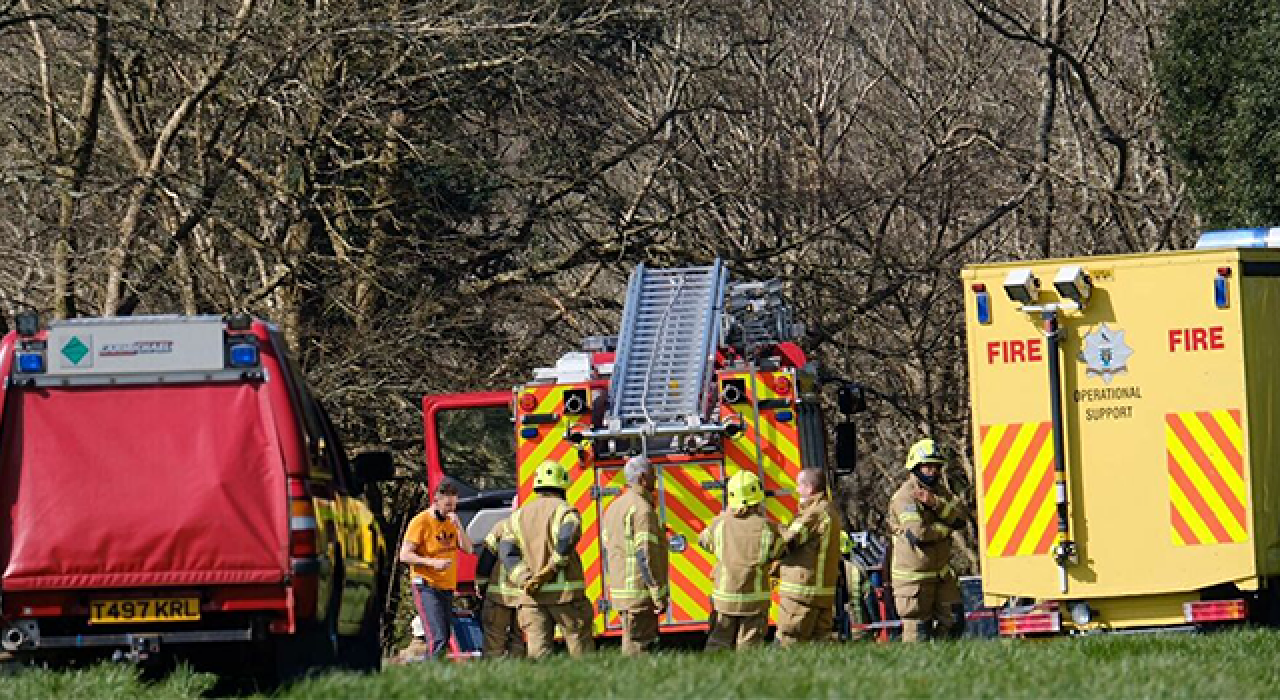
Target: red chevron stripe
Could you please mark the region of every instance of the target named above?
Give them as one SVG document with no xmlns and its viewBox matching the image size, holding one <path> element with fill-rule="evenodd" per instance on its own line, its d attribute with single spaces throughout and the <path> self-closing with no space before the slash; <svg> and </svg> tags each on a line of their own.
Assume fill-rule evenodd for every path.
<svg viewBox="0 0 1280 700">
<path fill-rule="evenodd" d="M 983 482 L 984 494 L 988 492 L 1008 452 L 1020 431 L 1022 424 L 1008 424 L 1005 429 L 989 463 L 983 466 Z M 983 431 L 984 438 L 990 426 L 984 426 Z"/>
<path fill-rule="evenodd" d="M 675 617 L 678 621 L 697 621 L 705 619 L 710 611 L 708 595 L 702 585 L 696 585 L 675 567 L 671 567 L 671 585 L 678 588 L 696 605 L 702 605 L 701 609 L 689 609 L 680 604 L 678 604 L 672 596 L 671 604 L 676 608 Z"/>
<path fill-rule="evenodd" d="M 1245 521 L 1245 509 L 1232 490 L 1227 486 L 1210 458 L 1203 450 L 1184 423 L 1181 417 L 1176 414 L 1167 414 L 1167 421 L 1184 447 L 1210 483 L 1219 498 L 1235 518 L 1236 523 L 1243 527 Z"/>
<path fill-rule="evenodd" d="M 1169 454 L 1167 460 L 1170 473 L 1204 524 L 1209 528 L 1215 539 L 1215 543 L 1230 542 L 1230 537 L 1209 506 L 1173 456 Z"/>
<path fill-rule="evenodd" d="M 1176 530 L 1186 545 L 1197 545 L 1201 543 L 1195 535 L 1191 527 L 1186 523 L 1181 514 L 1171 500 L 1170 505 L 1170 515 L 1172 527 Z"/>
<path fill-rule="evenodd" d="M 1049 520 L 1045 530 L 1041 535 L 1041 538 L 1034 551 L 1034 554 L 1041 555 L 1049 553 L 1056 538 L 1058 522 L 1058 517 L 1056 512 Z"/>
<path fill-rule="evenodd" d="M 1239 476 L 1244 477 L 1242 456 L 1235 446 L 1227 436 L 1218 422 L 1213 416 L 1211 412 L 1204 411 L 1195 413 L 1227 460 Z M 1230 414 L 1238 427 L 1241 413 L 1237 410 L 1231 410 Z"/>
<path fill-rule="evenodd" d="M 988 537 L 994 537 L 1013 502 L 1025 482 L 1031 467 L 1037 457 L 1049 433 L 1049 424 L 1041 423 L 1037 427 L 1035 432 L 1027 448 L 1020 456 L 1020 460 L 1011 479 L 988 521 Z"/>
<path fill-rule="evenodd" d="M 1004 556 L 1014 556 L 1024 540 L 1036 516 L 1040 511 L 1043 503 L 1048 497 L 1055 480 L 1053 469 L 1046 469 L 1030 499 L 1018 520 L 1014 531 L 1006 544 Z"/>
</svg>

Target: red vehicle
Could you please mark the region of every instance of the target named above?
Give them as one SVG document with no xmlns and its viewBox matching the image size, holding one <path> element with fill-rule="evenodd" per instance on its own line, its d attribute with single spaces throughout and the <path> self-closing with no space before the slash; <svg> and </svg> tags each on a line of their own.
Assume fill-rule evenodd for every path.
<svg viewBox="0 0 1280 700">
<path fill-rule="evenodd" d="M 63 321 L 41 330 L 34 316 L 25 316 L 0 345 L 0 437 L 0 643 L 21 660 L 47 660 L 112 655 L 140 661 L 170 651 L 199 658 L 198 651 L 219 648 L 218 658 L 269 661 L 263 670 L 290 675 L 310 665 L 343 662 L 365 669 L 378 668 L 385 543 L 361 494 L 368 485 L 392 476 L 390 453 L 374 452 L 350 462 L 323 408 L 315 401 L 275 327 L 246 317 L 144 317 Z"/>
<path fill-rule="evenodd" d="M 586 338 L 581 350 L 563 354 L 554 366 L 535 369 L 531 380 L 508 391 L 426 396 L 423 401 L 428 484 L 433 488 L 446 475 L 481 473 L 487 481 L 458 503 L 472 538 L 480 541 L 494 522 L 510 513 L 513 495 L 525 502 L 533 496 L 534 472 L 546 460 L 562 463 L 571 478 L 566 497 L 582 516 L 582 535 L 577 547 L 584 567 L 586 596 L 595 605 L 594 632 L 598 637 L 621 635 L 621 617 L 612 607 L 606 583 L 608 560 L 602 536 L 602 516 L 624 487 L 623 466 L 630 455 L 646 454 L 657 470 L 656 506 L 665 528 L 669 554 L 670 604 L 659 621 L 662 635 L 703 633 L 709 625 L 714 558 L 698 544 L 699 535 L 726 505 L 725 484 L 738 471 L 757 473 L 766 490 L 765 510 L 776 522 L 789 523 L 798 508 L 795 480 L 802 468 L 824 469 L 830 481 L 852 470 L 856 457 L 854 414 L 865 407 L 860 387 L 850 382 L 826 376 L 826 386 L 835 386 L 843 421 L 834 425 L 835 459 L 830 458 L 823 408 L 824 380 L 796 342 L 803 328 L 794 322 L 777 283 L 743 282 L 730 285 L 728 269 L 718 260 L 711 266 L 670 269 L 636 268 L 629 283 L 619 336 Z M 475 574 L 465 559 L 459 571 L 460 588 L 466 591 Z"/>
</svg>

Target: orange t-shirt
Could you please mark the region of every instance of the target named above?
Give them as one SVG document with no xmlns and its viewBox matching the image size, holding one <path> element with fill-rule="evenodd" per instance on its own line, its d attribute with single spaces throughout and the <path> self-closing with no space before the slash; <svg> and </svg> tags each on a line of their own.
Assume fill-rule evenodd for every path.
<svg viewBox="0 0 1280 700">
<path fill-rule="evenodd" d="M 456 587 L 457 574 L 458 532 L 456 527 L 450 519 L 440 520 L 430 508 L 412 518 L 406 531 L 405 540 L 413 545 L 413 549 L 420 556 L 428 558 L 447 558 L 453 562 L 447 569 L 442 571 L 418 564 L 411 564 L 411 577 L 422 577 L 428 585 L 436 589 L 453 591 Z"/>
</svg>

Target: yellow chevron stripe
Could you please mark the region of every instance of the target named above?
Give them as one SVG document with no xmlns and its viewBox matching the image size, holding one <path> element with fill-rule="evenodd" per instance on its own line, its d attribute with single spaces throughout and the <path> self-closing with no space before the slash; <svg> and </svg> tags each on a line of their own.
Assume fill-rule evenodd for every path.
<svg viewBox="0 0 1280 700">
<path fill-rule="evenodd" d="M 1034 517 L 1030 527 L 1024 536 L 1023 541 L 1019 544 L 1014 556 L 1030 556 L 1035 554 L 1035 549 L 1039 542 L 1042 535 L 1049 526 L 1055 516 L 1056 510 L 1052 488 L 1039 506 L 1039 510 Z M 1047 450 L 1048 456 L 1047 471 L 1052 461 L 1052 451 L 1051 447 Z"/>
<path fill-rule="evenodd" d="M 1178 414 L 1200 448 L 1209 458 L 1211 463 L 1224 482 L 1241 504 L 1247 503 L 1245 485 L 1241 477 L 1233 467 L 1197 415 L 1193 412 Z M 1225 434 L 1227 426 L 1219 420 L 1218 424 Z M 1226 422 L 1233 422 L 1228 414 Z"/>
<path fill-rule="evenodd" d="M 985 516 L 988 520 L 992 516 L 995 508 L 1002 498 L 1005 490 L 1009 488 L 1013 475 L 1022 456 L 1029 448 L 1030 443 L 1039 426 L 1037 423 L 1025 423 L 1020 426 L 1016 437 L 998 470 L 989 490 L 984 498 Z M 1004 521 L 1008 522 L 1009 517 L 1007 514 Z"/>
<path fill-rule="evenodd" d="M 1235 448 L 1237 452 L 1243 456 L 1245 453 L 1242 432 L 1242 427 L 1231 414 L 1231 411 L 1222 409 L 1212 411 L 1212 414 L 1222 428 L 1225 435 Z"/>
<path fill-rule="evenodd" d="M 1172 428 L 1166 425 L 1166 431 L 1169 452 L 1182 468 L 1183 471 L 1192 482 L 1194 487 L 1225 529 L 1232 542 L 1244 541 L 1247 537 L 1242 525 L 1238 522 L 1212 484 L 1204 474 L 1201 468 L 1191 456 L 1186 448 L 1177 437 Z M 1218 542 L 1218 538 L 1210 537 L 1207 542 Z"/>
<path fill-rule="evenodd" d="M 711 590 L 711 583 L 708 577 L 704 576 L 701 571 L 683 556 L 670 557 L 670 565 L 680 571 L 688 580 L 690 585 L 694 590 L 685 590 L 680 586 L 674 584 L 671 588 L 671 595 L 686 611 L 696 611 L 701 618 L 709 615 L 709 609 L 704 601 L 706 592 Z"/>
<path fill-rule="evenodd" d="M 664 481 L 664 490 L 667 498 L 674 498 L 704 522 L 709 522 L 715 515 L 687 488 L 673 479 Z M 691 472 L 692 476 L 700 481 L 708 481 L 712 479 Z M 667 524 L 675 524 L 674 520 Z"/>
<path fill-rule="evenodd" d="M 1047 439 L 1035 457 L 1029 470 L 1001 522 L 989 546 L 988 551 L 1003 552 L 1017 527 L 1022 515 L 1030 505 L 1030 500 L 1052 460 L 1052 451 L 1049 446 Z M 1023 441 L 1024 434 L 1028 433 L 1025 425 L 1018 438 L 1021 443 L 1021 450 L 1015 453 L 1011 448 L 1010 461 L 1020 461 L 1029 444 Z M 1032 429 L 1029 433 L 1034 433 L 1035 425 L 1030 423 Z M 1020 446 L 1015 442 L 1015 448 Z M 1023 543 L 1014 543 L 1019 546 Z"/>
<path fill-rule="evenodd" d="M 1182 547 L 1188 546 L 1186 542 L 1182 538 L 1177 529 L 1171 526 L 1170 531 L 1172 544 L 1175 546 Z"/>
<path fill-rule="evenodd" d="M 1210 544 L 1216 542 L 1216 538 L 1198 514 L 1181 489 L 1171 474 L 1169 480 L 1170 497 L 1172 503 L 1201 544 Z"/>
<path fill-rule="evenodd" d="M 1009 424 L 996 424 L 990 426 L 985 437 L 980 444 L 981 468 L 986 469 L 994 456 L 996 449 L 1004 435 L 1005 431 L 1009 429 Z"/>
<path fill-rule="evenodd" d="M 534 413 L 541 414 L 547 414 L 556 413 L 561 406 L 562 402 L 562 391 L 554 389 L 547 391 L 545 395 L 539 400 Z"/>
</svg>

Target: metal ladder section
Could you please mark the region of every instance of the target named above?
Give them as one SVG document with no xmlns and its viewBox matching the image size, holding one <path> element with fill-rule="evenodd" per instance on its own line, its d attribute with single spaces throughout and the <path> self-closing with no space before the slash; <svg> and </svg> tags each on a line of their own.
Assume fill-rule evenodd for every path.
<svg viewBox="0 0 1280 700">
<path fill-rule="evenodd" d="M 610 407 L 606 422 L 607 432 L 616 435 L 678 434 L 697 431 L 706 421 L 708 384 L 711 380 L 721 325 L 720 313 L 728 282 L 728 272 L 719 258 L 711 266 L 670 269 L 650 269 L 641 264 L 631 274 L 610 390 Z"/>
</svg>

